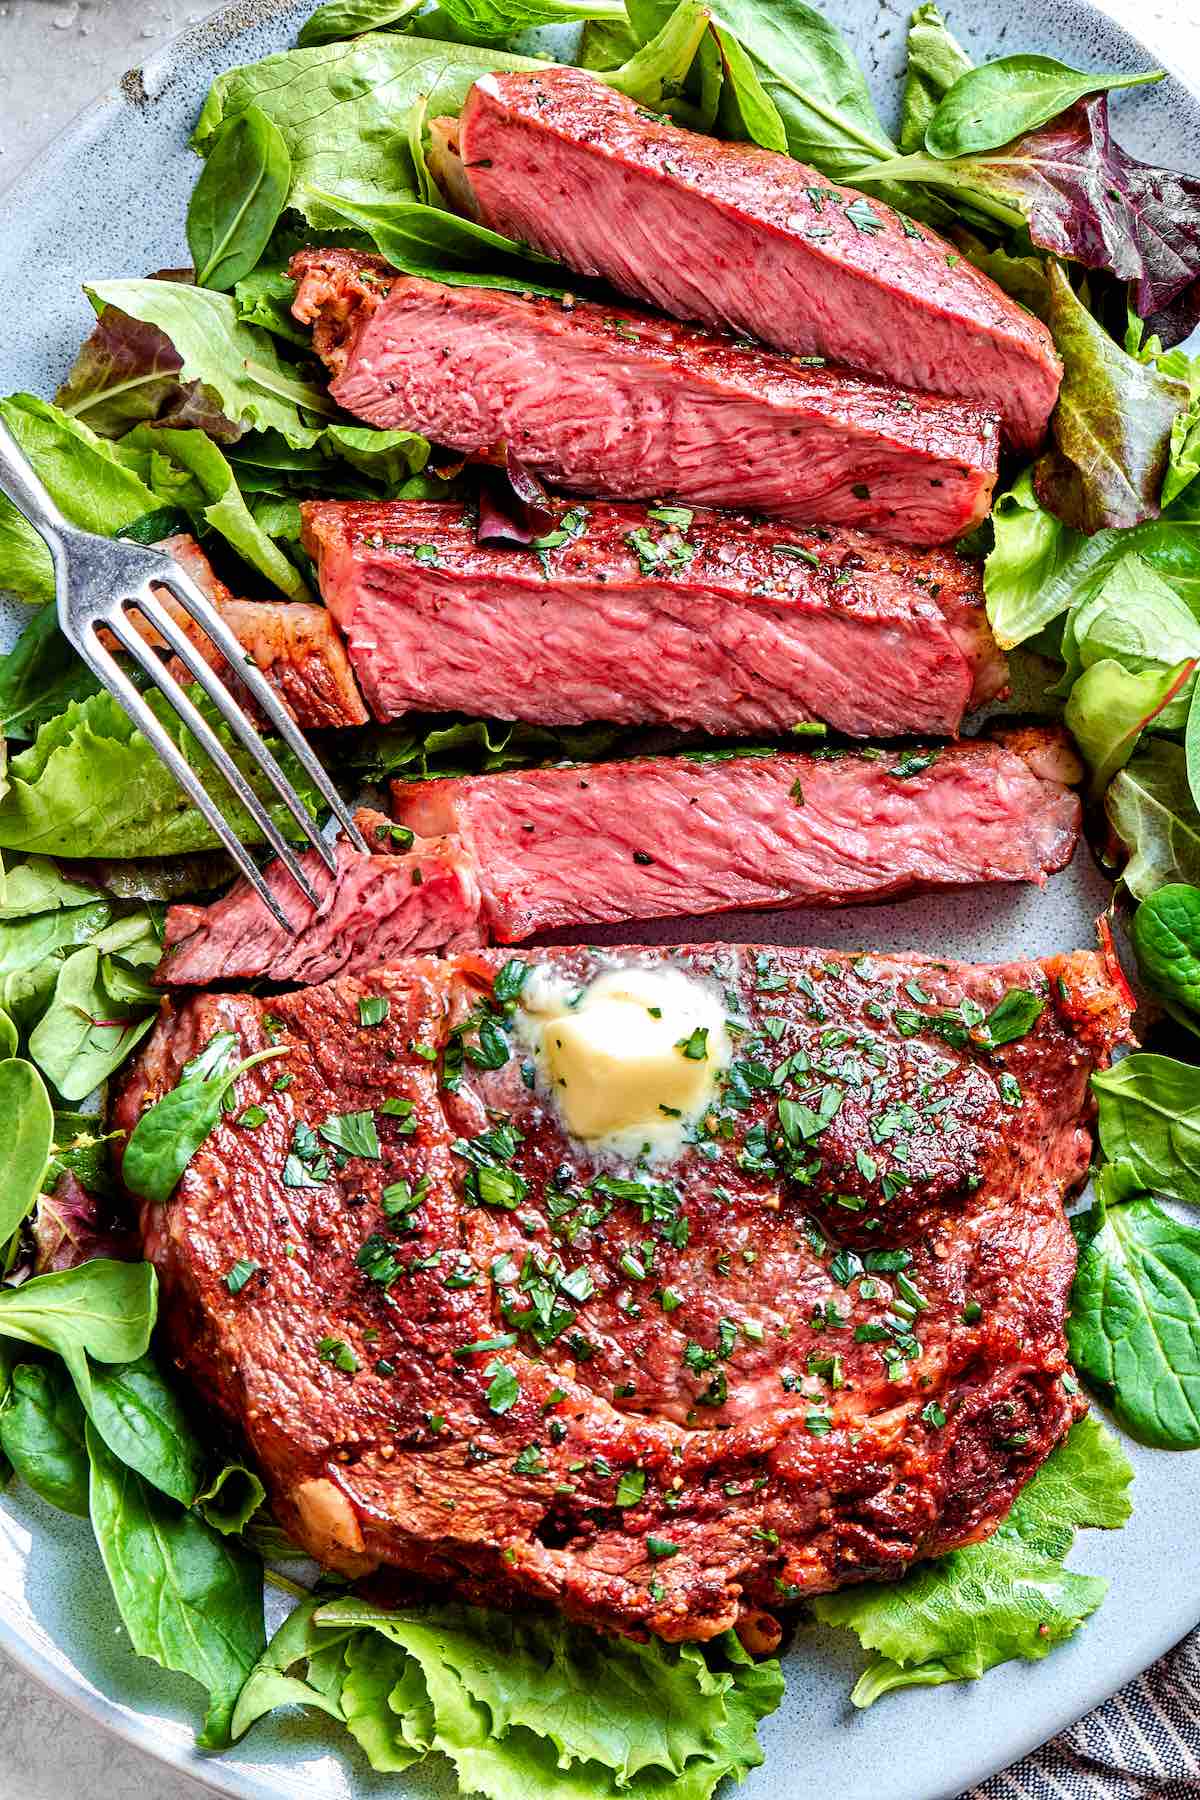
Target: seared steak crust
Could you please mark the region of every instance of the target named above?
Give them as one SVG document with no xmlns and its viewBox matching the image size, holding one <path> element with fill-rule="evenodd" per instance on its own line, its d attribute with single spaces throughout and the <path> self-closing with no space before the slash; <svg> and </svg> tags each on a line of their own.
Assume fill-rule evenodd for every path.
<svg viewBox="0 0 1200 1800">
<path fill-rule="evenodd" d="M 206 995 L 167 1011 L 124 1086 L 114 1123 L 127 1129 L 216 1030 L 233 1030 L 246 1053 L 277 1040 L 289 1054 L 242 1077 L 237 1100 L 268 1111 L 257 1131 L 226 1115 L 190 1164 L 171 1203 L 143 1211 L 144 1244 L 163 1281 L 164 1321 L 179 1366 L 244 1435 L 285 1526 L 323 1562 L 358 1573 L 382 1561 L 493 1600 L 531 1595 L 604 1627 L 704 1639 L 751 1610 L 867 1578 L 899 1576 L 913 1561 L 987 1535 L 1081 1408 L 1066 1375 L 1063 1319 L 1076 1253 L 1062 1206 L 1090 1162 L 1088 1077 L 1126 1033 L 1129 1012 L 1099 957 L 1088 952 L 991 968 L 908 957 L 714 946 L 685 951 L 530 951 L 580 983 L 614 960 L 676 964 L 717 985 L 741 1030 L 732 1075 L 681 1161 L 647 1173 L 595 1162 L 563 1135 L 551 1098 L 522 1079 L 521 1056 L 472 1055 L 503 952 L 414 960 L 277 999 Z M 333 1155 L 305 1177 L 286 1161 L 299 1128 L 373 1109 L 382 1158 Z M 1026 1036 L 989 1052 L 975 1020 L 1016 987 L 1044 1003 Z M 512 1127 L 510 1207 L 486 1203 L 471 1174 L 499 1127 Z M 781 1132 L 780 1093 L 821 1111 L 825 1125 L 792 1155 Z M 240 1257 L 259 1267 L 236 1295 L 224 1278 Z M 382 1023 L 361 1023 L 363 996 L 388 999 Z"/>
</svg>

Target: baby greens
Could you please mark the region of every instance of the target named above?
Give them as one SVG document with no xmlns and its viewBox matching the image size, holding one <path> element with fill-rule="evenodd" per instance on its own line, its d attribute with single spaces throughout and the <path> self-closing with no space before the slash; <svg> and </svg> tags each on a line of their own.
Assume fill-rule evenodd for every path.
<svg viewBox="0 0 1200 1800">
<path fill-rule="evenodd" d="M 55 1507 L 81 1517 L 89 1516 L 89 1463 L 84 1438 L 85 1416 L 74 1387 L 61 1364 L 20 1364 L 12 1370 L 8 1393 L 0 1410 L 0 1446 L 18 1475 L 43 1499 Z"/>
<path fill-rule="evenodd" d="M 1178 1223 L 1149 1198 L 1138 1197 L 1107 1205 L 1102 1196 L 1077 1225 L 1081 1254 L 1067 1330 L 1072 1359 L 1082 1375 L 1110 1399 L 1118 1419 L 1139 1441 L 1167 1449 L 1200 1448 L 1200 1230 Z"/>
<path fill-rule="evenodd" d="M 1140 969 L 1145 979 L 1162 997 L 1195 1018 L 1196 1029 L 1200 1029 L 1200 888 L 1180 883 L 1170 883 L 1159 888 L 1139 906 L 1132 922 L 1132 937 Z"/>
<path fill-rule="evenodd" d="M 1200 1193 L 1200 1067 L 1156 1054 L 1132 1054 L 1091 1079 L 1097 1103 L 1100 1141 L 1108 1163 L 1126 1168 L 1138 1189 L 1194 1201 Z"/>
<path fill-rule="evenodd" d="M 208 159 L 191 197 L 187 218 L 187 233 L 198 284 L 228 291 L 258 263 L 286 203 L 291 185 L 291 157 L 281 132 L 269 117 L 253 105 L 223 126 L 215 137 Z"/>
<path fill-rule="evenodd" d="M 238 1043 L 232 1032 L 216 1033 L 199 1055 L 184 1065 L 178 1084 L 138 1119 L 126 1146 L 122 1168 L 123 1178 L 130 1191 L 143 1199 L 166 1203 L 192 1156 L 217 1123 L 226 1098 L 239 1076 L 263 1061 L 287 1054 L 286 1047 L 266 1048 L 236 1063 L 232 1059 Z"/>
<path fill-rule="evenodd" d="M 5 1245 L 32 1209 L 42 1185 L 52 1149 L 54 1132 L 53 1112 L 46 1089 L 36 1069 L 28 1062 L 10 1058 L 0 1061 L 0 1244 Z"/>
<path fill-rule="evenodd" d="M 1033 54 L 1010 55 L 962 74 L 939 103 L 924 132 L 924 146 L 935 157 L 947 159 L 1000 147 L 1052 120 L 1085 95 L 1160 81 L 1163 71 L 1127 74 L 1085 74 L 1050 57 Z"/>
</svg>

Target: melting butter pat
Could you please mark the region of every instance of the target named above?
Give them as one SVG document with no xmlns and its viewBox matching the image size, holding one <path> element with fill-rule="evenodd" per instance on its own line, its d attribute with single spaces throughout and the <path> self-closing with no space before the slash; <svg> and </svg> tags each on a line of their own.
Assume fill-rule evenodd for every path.
<svg viewBox="0 0 1200 1800">
<path fill-rule="evenodd" d="M 522 994 L 522 1033 L 533 1048 L 536 1065 L 570 1135 L 597 1147 L 633 1157 L 644 1153 L 656 1160 L 679 1153 L 687 1130 L 715 1098 L 717 1075 L 728 1066 L 732 1051 L 719 992 L 676 966 L 631 966 L 606 970 L 581 990 L 547 967 L 536 971 Z"/>
</svg>

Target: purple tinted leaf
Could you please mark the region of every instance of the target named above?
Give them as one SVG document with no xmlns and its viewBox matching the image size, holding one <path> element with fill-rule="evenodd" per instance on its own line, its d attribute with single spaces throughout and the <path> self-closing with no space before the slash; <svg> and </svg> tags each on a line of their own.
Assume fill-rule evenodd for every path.
<svg viewBox="0 0 1200 1800">
<path fill-rule="evenodd" d="M 483 544 L 512 544 L 527 546 L 552 528 L 556 517 L 550 497 L 538 477 L 518 459 L 509 446 L 504 445 L 504 466 L 487 465 L 481 475 L 477 540 Z"/>
<path fill-rule="evenodd" d="M 118 438 L 134 426 L 147 421 L 166 426 L 197 427 L 219 442 L 232 443 L 243 435 L 241 428 L 222 413 L 217 396 L 200 382 L 179 382 L 182 360 L 165 333 L 152 324 L 143 323 L 111 305 L 104 308 L 56 397 L 56 405 L 103 437 Z"/>
<path fill-rule="evenodd" d="M 52 1195 L 40 1195 L 33 1220 L 33 1234 L 35 1250 L 33 1273 L 38 1275 L 67 1270 L 94 1258 L 133 1261 L 141 1256 L 138 1235 L 115 1218 L 111 1201 L 88 1192 L 69 1168 L 60 1178 Z"/>
<path fill-rule="evenodd" d="M 1106 269 L 1130 285 L 1137 314 L 1153 323 L 1165 345 L 1181 341 L 1200 311 L 1200 178 L 1144 163 L 1126 153 L 1111 138 L 1106 95 L 1099 95 L 1072 106 L 1055 119 L 998 150 L 942 161 L 921 152 L 856 173 L 855 180 L 915 180 L 954 191 L 962 202 L 994 214 L 1010 227 L 1025 221 L 1034 244 L 1093 269 Z"/>
<path fill-rule="evenodd" d="M 1140 363 L 1118 346 L 1077 297 L 1061 264 L 1049 263 L 1047 320 L 1064 364 L 1063 382 L 1051 425 L 1053 445 L 1035 464 L 1034 485 L 1039 502 L 1071 527 L 1090 534 L 1107 527 L 1129 527 L 1158 516 L 1174 420 L 1188 400 L 1188 387 L 1161 374 L 1152 363 Z"/>
</svg>

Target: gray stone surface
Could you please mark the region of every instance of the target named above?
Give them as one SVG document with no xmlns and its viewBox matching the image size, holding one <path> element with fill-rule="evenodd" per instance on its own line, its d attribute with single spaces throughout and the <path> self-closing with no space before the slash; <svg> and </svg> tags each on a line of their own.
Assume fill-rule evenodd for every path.
<svg viewBox="0 0 1200 1800">
<path fill-rule="evenodd" d="M 166 39 L 212 9 L 189 0 L 0 0 L 0 190 L 9 184 L 28 160 L 85 104 Z M 207 1790 L 191 1779 L 171 1773 L 116 1740 L 55 1698 L 0 1656 L 0 1800 L 201 1800 Z M 1200 12 L 1194 0 L 1106 0 L 1105 9 L 1139 34 L 1156 53 L 1200 87 Z"/>
</svg>

